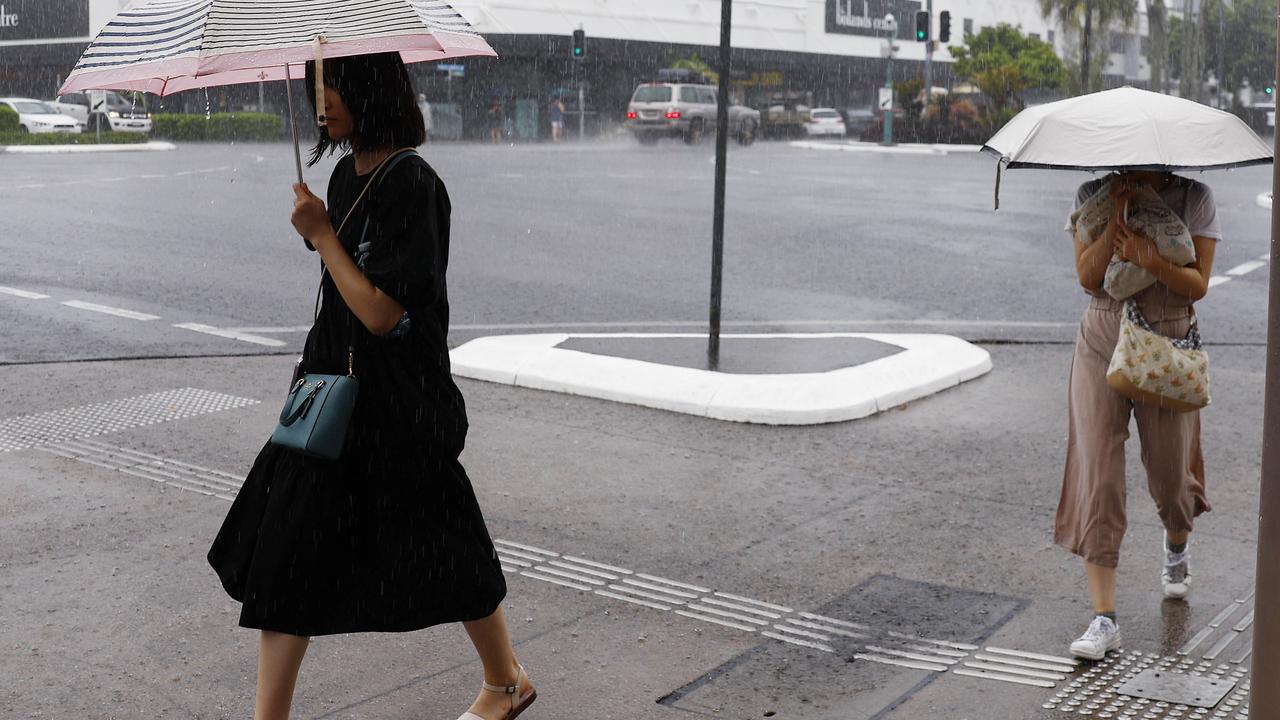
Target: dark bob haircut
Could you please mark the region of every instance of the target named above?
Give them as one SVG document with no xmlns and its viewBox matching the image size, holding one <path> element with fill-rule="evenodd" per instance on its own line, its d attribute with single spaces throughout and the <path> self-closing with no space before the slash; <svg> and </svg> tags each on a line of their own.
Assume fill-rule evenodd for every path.
<svg viewBox="0 0 1280 720">
<path fill-rule="evenodd" d="M 313 166 L 326 154 L 332 154 L 335 149 L 361 151 L 419 146 L 425 142 L 425 130 L 423 116 L 417 104 L 413 83 L 398 52 L 328 58 L 323 63 L 325 85 L 336 91 L 352 116 L 353 132 L 351 138 L 335 141 L 329 137 L 326 128 L 320 128 L 320 135 L 307 164 Z M 313 112 L 318 104 L 315 95 L 315 62 L 306 63 L 306 88 Z"/>
</svg>

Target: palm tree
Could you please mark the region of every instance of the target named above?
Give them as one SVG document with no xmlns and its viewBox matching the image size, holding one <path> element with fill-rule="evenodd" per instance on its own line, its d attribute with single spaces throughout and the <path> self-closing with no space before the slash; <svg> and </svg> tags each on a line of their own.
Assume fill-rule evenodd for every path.
<svg viewBox="0 0 1280 720">
<path fill-rule="evenodd" d="M 1091 92 L 1092 44 L 1094 22 L 1105 31 L 1118 20 L 1126 28 L 1132 26 L 1137 13 L 1137 0 L 1040 0 L 1042 14 L 1047 18 L 1055 16 L 1063 28 L 1081 28 L 1081 92 Z"/>
<path fill-rule="evenodd" d="M 1151 90 L 1162 93 L 1166 91 L 1166 77 L 1168 70 L 1168 35 L 1169 31 L 1168 20 L 1168 11 L 1163 0 L 1148 0 L 1148 58 L 1151 74 Z"/>
</svg>

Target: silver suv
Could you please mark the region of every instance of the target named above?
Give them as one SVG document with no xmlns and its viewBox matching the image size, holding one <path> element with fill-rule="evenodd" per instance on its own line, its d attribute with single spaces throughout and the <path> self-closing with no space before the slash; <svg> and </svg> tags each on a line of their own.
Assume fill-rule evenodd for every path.
<svg viewBox="0 0 1280 720">
<path fill-rule="evenodd" d="M 626 126 L 642 144 L 649 145 L 664 137 L 679 137 L 692 146 L 701 143 L 707 133 L 715 132 L 717 115 L 717 89 L 712 85 L 669 83 L 651 83 L 638 86 L 628 106 Z M 729 109 L 729 132 L 740 144 L 747 145 L 754 141 L 760 127 L 761 112 L 741 105 L 731 105 Z"/>
</svg>

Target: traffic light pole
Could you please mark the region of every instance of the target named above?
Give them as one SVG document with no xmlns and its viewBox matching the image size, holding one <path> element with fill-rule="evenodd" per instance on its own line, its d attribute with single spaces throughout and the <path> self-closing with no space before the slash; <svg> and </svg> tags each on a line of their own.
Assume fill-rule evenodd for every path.
<svg viewBox="0 0 1280 720">
<path fill-rule="evenodd" d="M 932 95 L 932 59 L 934 46 L 932 28 L 931 26 L 926 45 L 924 72 L 924 105 L 926 112 Z M 926 9 L 930 24 L 932 24 L 934 16 L 933 11 L 933 0 L 927 0 Z"/>
<path fill-rule="evenodd" d="M 893 107 L 894 103 L 893 94 L 893 61 L 897 36 L 898 23 L 896 19 L 892 25 L 886 64 L 886 77 L 885 86 L 889 100 L 888 106 L 884 111 L 884 124 L 883 145 L 893 145 Z"/>
<path fill-rule="evenodd" d="M 732 0 L 721 0 L 721 30 L 716 145 L 716 160 L 714 194 L 712 265 L 708 349 L 708 370 L 718 371 L 720 356 L 721 308 L 727 162 L 729 90 L 731 79 L 731 26 Z"/>
<path fill-rule="evenodd" d="M 1253 709 L 1252 717 L 1269 720 L 1280 716 L 1280 684 L 1274 681 L 1280 674 L 1280 614 L 1275 611 L 1280 605 L 1280 263 L 1273 262 L 1270 269 L 1269 288 L 1269 311 L 1264 400 L 1263 445 L 1254 608 L 1252 674 L 1249 707 Z M 1272 210 L 1271 242 L 1273 246 L 1280 240 L 1280 213 Z M 1273 165 L 1273 196 L 1280 188 L 1280 165 Z M 1276 77 L 1280 77 L 1280 46 L 1277 46 Z M 1280 136 L 1276 142 L 1280 148 Z"/>
</svg>

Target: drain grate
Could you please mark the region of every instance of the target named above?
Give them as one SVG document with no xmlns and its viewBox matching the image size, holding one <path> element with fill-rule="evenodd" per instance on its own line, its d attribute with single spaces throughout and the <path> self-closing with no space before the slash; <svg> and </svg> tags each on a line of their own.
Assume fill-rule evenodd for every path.
<svg viewBox="0 0 1280 720">
<path fill-rule="evenodd" d="M 259 401 L 196 388 L 182 388 L 42 413 L 14 417 L 0 420 L 0 453 L 95 436 L 254 405 Z"/>
<path fill-rule="evenodd" d="M 1244 668 L 1225 663 L 1216 664 L 1202 659 L 1199 663 L 1183 658 L 1122 650 L 1111 654 L 1078 677 L 1043 704 L 1043 708 L 1099 718 L 1141 718 L 1145 720 L 1185 718 L 1211 720 L 1247 720 L 1250 683 Z M 1143 697 L 1137 698 L 1121 693 L 1121 688 L 1152 670 L 1166 674 L 1183 675 L 1234 686 L 1233 690 L 1211 708 L 1197 707 L 1187 703 Z"/>
</svg>

